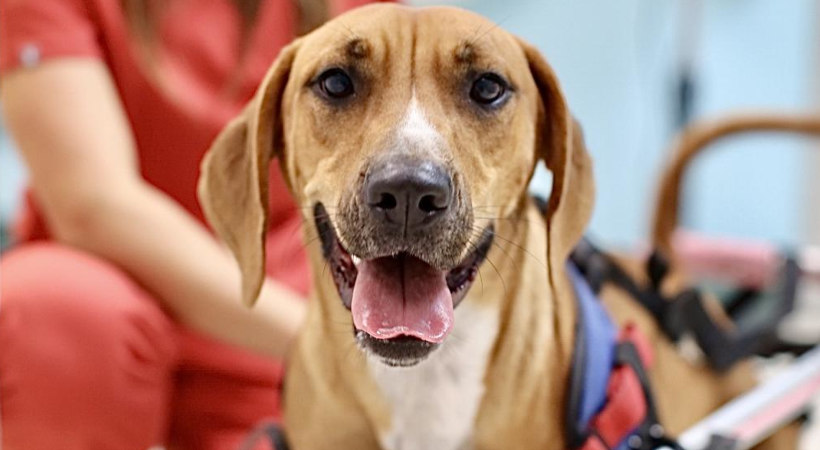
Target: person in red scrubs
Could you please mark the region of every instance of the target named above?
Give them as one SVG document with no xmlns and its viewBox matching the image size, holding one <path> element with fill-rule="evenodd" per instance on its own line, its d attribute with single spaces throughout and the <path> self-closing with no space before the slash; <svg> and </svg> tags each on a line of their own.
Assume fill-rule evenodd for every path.
<svg viewBox="0 0 820 450">
<path fill-rule="evenodd" d="M 15 230 L 19 244 L 0 259 L 0 447 L 11 449 L 145 449 L 158 444 L 170 449 L 233 449 L 259 421 L 278 415 L 279 360 L 285 355 L 303 317 L 309 275 L 299 234 L 300 206 L 293 203 L 277 170 L 271 169 L 271 227 L 267 240 L 268 276 L 256 308 L 247 310 L 239 300 L 239 273 L 234 260 L 207 229 L 195 195 L 200 159 L 224 124 L 243 108 L 278 52 L 310 18 L 328 16 L 362 4 L 366 0 L 164 0 L 3 0 L 0 4 L 0 98 L 6 123 L 29 169 L 31 189 Z"/>
</svg>

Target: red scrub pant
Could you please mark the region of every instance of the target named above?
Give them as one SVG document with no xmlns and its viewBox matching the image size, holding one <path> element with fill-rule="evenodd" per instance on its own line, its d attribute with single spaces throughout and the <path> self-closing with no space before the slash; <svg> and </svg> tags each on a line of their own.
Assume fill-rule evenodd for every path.
<svg viewBox="0 0 820 450">
<path fill-rule="evenodd" d="M 147 292 L 115 266 L 90 255 L 52 242 L 26 244 L 3 255 L 0 265 L 0 448 L 11 450 L 135 449 L 142 450 L 161 443 L 170 449 L 236 449 L 255 424 L 278 415 L 280 366 L 267 359 L 215 341 L 177 325 Z"/>
</svg>

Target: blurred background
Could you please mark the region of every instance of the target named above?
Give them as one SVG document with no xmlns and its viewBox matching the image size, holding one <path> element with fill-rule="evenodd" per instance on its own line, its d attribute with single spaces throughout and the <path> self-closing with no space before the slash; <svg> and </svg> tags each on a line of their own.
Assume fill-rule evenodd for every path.
<svg viewBox="0 0 820 450">
<path fill-rule="evenodd" d="M 409 0 L 409 4 L 453 4 L 477 11 L 536 45 L 544 53 L 557 72 L 574 113 L 584 127 L 587 143 L 595 161 L 598 193 L 591 234 L 609 246 L 629 246 L 645 238 L 657 177 L 672 139 L 683 123 L 739 110 L 763 108 L 790 111 L 817 110 L 820 99 L 820 0 L 712 0 L 661 1 L 649 0 L 621 0 L 617 2 L 520 0 L 467 0 L 444 2 Z M 684 225 L 715 234 L 767 239 L 781 244 L 820 243 L 820 214 L 815 206 L 820 202 L 813 194 L 820 186 L 820 157 L 815 144 L 791 138 L 760 136 L 730 140 L 698 161 L 685 186 Z M 14 215 L 26 177 L 24 169 L 15 156 L 11 137 L 0 131 L 0 225 L 3 229 L 2 246 L 8 246 L 7 228 Z M 541 172 L 533 184 L 534 191 L 549 193 L 549 176 Z"/>
</svg>

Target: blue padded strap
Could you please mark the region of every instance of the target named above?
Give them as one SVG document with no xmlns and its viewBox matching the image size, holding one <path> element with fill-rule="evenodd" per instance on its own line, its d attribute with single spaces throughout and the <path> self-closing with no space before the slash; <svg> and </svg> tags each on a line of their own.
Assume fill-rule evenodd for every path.
<svg viewBox="0 0 820 450">
<path fill-rule="evenodd" d="M 610 375 L 615 363 L 616 336 L 616 329 L 609 316 L 585 279 L 574 264 L 567 263 L 567 272 L 575 290 L 578 309 L 578 321 L 579 325 L 577 332 L 582 335 L 576 338 L 576 343 L 584 348 L 575 348 L 576 352 L 581 352 L 580 367 L 573 367 L 573 371 L 581 370 L 580 379 L 580 404 L 577 408 L 578 414 L 576 425 L 578 430 L 586 430 L 590 421 L 603 406 L 606 400 L 606 394 Z"/>
</svg>

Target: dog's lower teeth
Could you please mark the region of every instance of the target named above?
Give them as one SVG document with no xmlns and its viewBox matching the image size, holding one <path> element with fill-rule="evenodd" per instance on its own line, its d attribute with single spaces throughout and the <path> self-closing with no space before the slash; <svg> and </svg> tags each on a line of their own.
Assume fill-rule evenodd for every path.
<svg viewBox="0 0 820 450">
<path fill-rule="evenodd" d="M 351 258 L 354 265 L 358 267 L 359 266 L 361 262 L 361 258 L 358 257 L 354 255 L 351 255 Z"/>
</svg>

